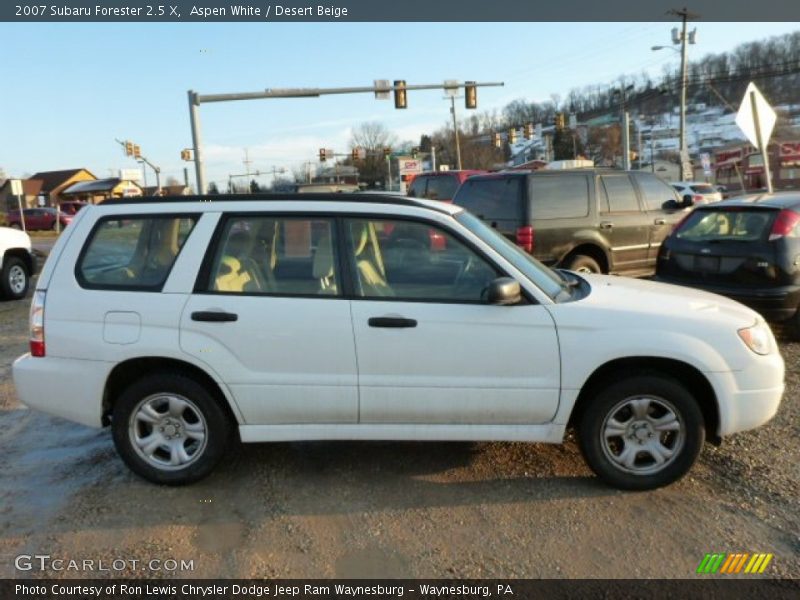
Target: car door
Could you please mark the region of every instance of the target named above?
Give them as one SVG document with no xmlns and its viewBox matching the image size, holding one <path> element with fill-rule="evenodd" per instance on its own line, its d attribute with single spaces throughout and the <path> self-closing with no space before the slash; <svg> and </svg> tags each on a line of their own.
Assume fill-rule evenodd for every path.
<svg viewBox="0 0 800 600">
<path fill-rule="evenodd" d="M 612 272 L 630 271 L 646 268 L 648 257 L 650 230 L 648 222 L 630 178 L 627 173 L 611 173 L 600 175 L 598 185 L 598 193 L 600 212 L 599 231 L 609 242 L 612 261 Z"/>
<path fill-rule="evenodd" d="M 490 305 L 483 299 L 489 282 L 503 273 L 469 244 L 441 227 L 422 221 L 376 217 L 346 219 L 343 224 L 347 260 L 352 276 L 352 315 L 358 361 L 361 423 L 422 424 L 533 424 L 551 421 L 559 405 L 560 359 L 554 323 L 543 306 L 529 302 L 513 306 Z M 439 249 L 412 241 L 427 238 L 432 228 L 446 241 Z"/>
<path fill-rule="evenodd" d="M 651 267 L 655 265 L 660 247 L 663 241 L 670 233 L 674 224 L 678 222 L 686 212 L 678 206 L 680 201 L 674 187 L 669 185 L 655 175 L 644 173 L 637 173 L 633 175 L 643 201 L 649 220 L 650 231 L 648 253 L 648 263 Z"/>
<path fill-rule="evenodd" d="M 341 275 L 337 261 L 335 229 L 331 218 L 287 215 L 252 214 L 224 216 L 214 237 L 218 241 L 208 252 L 195 290 L 186 304 L 181 321 L 180 343 L 183 350 L 209 365 L 230 389 L 247 425 L 317 423 L 356 423 L 358 407 L 356 361 L 349 302 L 342 296 Z"/>
</svg>

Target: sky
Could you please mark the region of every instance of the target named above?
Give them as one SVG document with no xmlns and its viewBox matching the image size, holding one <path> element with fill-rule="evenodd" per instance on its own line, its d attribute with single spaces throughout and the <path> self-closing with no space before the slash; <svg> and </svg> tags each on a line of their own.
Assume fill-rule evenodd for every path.
<svg viewBox="0 0 800 600">
<path fill-rule="evenodd" d="M 180 150 L 191 146 L 187 89 L 203 94 L 261 91 L 270 88 L 371 86 L 375 79 L 404 79 L 409 84 L 436 84 L 450 79 L 505 83 L 503 87 L 478 89 L 478 111 L 499 111 L 512 100 L 543 101 L 588 85 L 612 83 L 619 75 L 647 72 L 658 77 L 666 66 L 677 67 L 680 55 L 669 50 L 651 51 L 651 45 L 671 45 L 672 22 L 628 23 L 140 23 L 0 23 L 5 87 L 0 99 L 0 167 L 10 177 L 22 177 L 38 171 L 85 167 L 99 177 L 117 176 L 119 168 L 137 168 L 134 159 L 126 158 L 116 139 L 131 139 L 140 145 L 143 154 L 162 169 L 162 184 L 171 176 L 183 182 L 183 168 L 189 166 L 190 183 L 194 184 L 193 164 L 180 161 Z M 449 104 L 441 90 L 409 92 L 407 110 L 395 110 L 392 100 L 376 100 L 371 93 L 303 99 L 278 99 L 202 104 L 199 110 L 208 180 L 226 186 L 229 175 L 245 173 L 245 149 L 251 161 L 249 171 L 292 170 L 311 160 L 316 165 L 319 147 L 347 153 L 353 129 L 367 121 L 380 121 L 400 140 L 414 140 L 450 123 Z M 689 47 L 689 59 L 730 50 L 741 43 L 800 30 L 800 23 L 696 23 L 690 25 L 697 28 L 697 44 Z M 456 103 L 459 117 L 468 116 L 461 100 Z M 153 173 L 148 169 L 148 184 L 155 184 Z M 263 176 L 258 181 L 268 185 L 272 176 Z"/>
</svg>

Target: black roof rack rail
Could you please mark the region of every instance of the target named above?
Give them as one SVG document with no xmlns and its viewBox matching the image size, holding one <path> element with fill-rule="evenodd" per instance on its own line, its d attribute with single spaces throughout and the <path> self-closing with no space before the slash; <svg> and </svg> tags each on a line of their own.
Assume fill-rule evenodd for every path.
<svg viewBox="0 0 800 600">
<path fill-rule="evenodd" d="M 448 211 L 420 203 L 413 198 L 377 193 L 373 194 L 329 192 L 319 192 L 315 193 L 272 193 L 193 195 L 171 196 L 142 196 L 106 199 L 99 203 L 105 205 L 120 205 L 199 202 L 208 203 L 221 203 L 243 201 L 272 201 L 276 202 L 309 201 L 348 202 L 388 204 L 426 208 L 448 214 Z"/>
</svg>

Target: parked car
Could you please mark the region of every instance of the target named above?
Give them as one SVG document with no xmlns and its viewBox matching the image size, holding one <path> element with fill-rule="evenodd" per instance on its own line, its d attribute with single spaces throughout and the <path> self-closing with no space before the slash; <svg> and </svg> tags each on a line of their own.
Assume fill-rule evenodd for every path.
<svg viewBox="0 0 800 600">
<path fill-rule="evenodd" d="M 673 188 L 651 173 L 590 168 L 575 170 L 508 171 L 472 177 L 461 186 L 454 199 L 454 203 L 472 212 L 547 265 L 588 273 L 616 273 L 634 275 L 653 274 L 659 246 L 674 224 L 681 219 L 685 210 Z"/>
<path fill-rule="evenodd" d="M 0 227 L 0 296 L 9 299 L 22 299 L 28 291 L 30 279 L 35 270 L 35 261 L 29 236 L 25 233 L 8 227 Z"/>
<path fill-rule="evenodd" d="M 767 320 L 788 322 L 796 337 L 800 340 L 800 194 L 795 191 L 769 195 L 756 195 L 732 199 L 695 209 L 675 230 L 662 246 L 658 261 L 657 278 L 662 281 L 692 286 L 730 297 L 756 310 Z"/>
<path fill-rule="evenodd" d="M 90 204 L 86 202 L 76 201 L 67 201 L 59 204 L 59 211 L 67 215 L 74 215 L 80 210 Z"/>
<path fill-rule="evenodd" d="M 433 201 L 361 194 L 300 194 L 293 196 L 174 197 L 162 202 L 118 199 L 78 213 L 67 235 L 54 247 L 37 282 L 30 315 L 30 352 L 14 362 L 13 375 L 20 399 L 29 406 L 91 426 L 109 425 L 118 453 L 132 470 L 153 482 L 183 485 L 211 473 L 236 431 L 243 442 L 306 440 L 510 440 L 560 443 L 572 423 L 589 466 L 609 484 L 628 489 L 647 489 L 671 483 L 689 470 L 705 442 L 764 424 L 776 413 L 784 388 L 784 365 L 769 327 L 752 310 L 721 296 L 648 281 L 550 270 L 462 208 Z M 387 226 L 404 227 L 411 238 L 424 237 L 431 228 L 447 241 L 443 249 L 404 244 L 402 237 L 383 234 Z"/>
<path fill-rule="evenodd" d="M 479 170 L 452 170 L 448 171 L 425 172 L 417 175 L 410 181 L 407 194 L 410 197 L 424 198 L 446 202 L 451 202 L 460 185 L 468 178 L 486 172 Z"/>
<path fill-rule="evenodd" d="M 23 209 L 24 221 L 24 228 L 27 230 L 46 230 L 55 229 L 57 220 L 60 224 L 61 229 L 67 227 L 73 219 L 73 215 L 58 212 L 58 217 L 56 209 L 48 207 Z M 21 230 L 23 226 L 19 211 L 9 211 L 7 218 L 9 226 Z"/>
<path fill-rule="evenodd" d="M 700 182 L 688 182 L 672 182 L 670 183 L 683 200 L 686 196 L 690 196 L 693 204 L 698 205 L 721 201 L 723 197 L 722 191 L 711 184 Z"/>
</svg>

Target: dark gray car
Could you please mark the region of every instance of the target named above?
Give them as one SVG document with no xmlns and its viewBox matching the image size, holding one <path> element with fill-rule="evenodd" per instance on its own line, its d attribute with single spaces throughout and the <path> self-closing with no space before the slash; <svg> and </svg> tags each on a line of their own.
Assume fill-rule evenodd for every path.
<svg viewBox="0 0 800 600">
<path fill-rule="evenodd" d="M 584 272 L 644 275 L 653 273 L 660 244 L 684 215 L 686 210 L 672 187 L 651 173 L 607 169 L 509 171 L 471 177 L 459 188 L 453 202 L 467 209 L 503 233 L 545 264 Z"/>
</svg>

